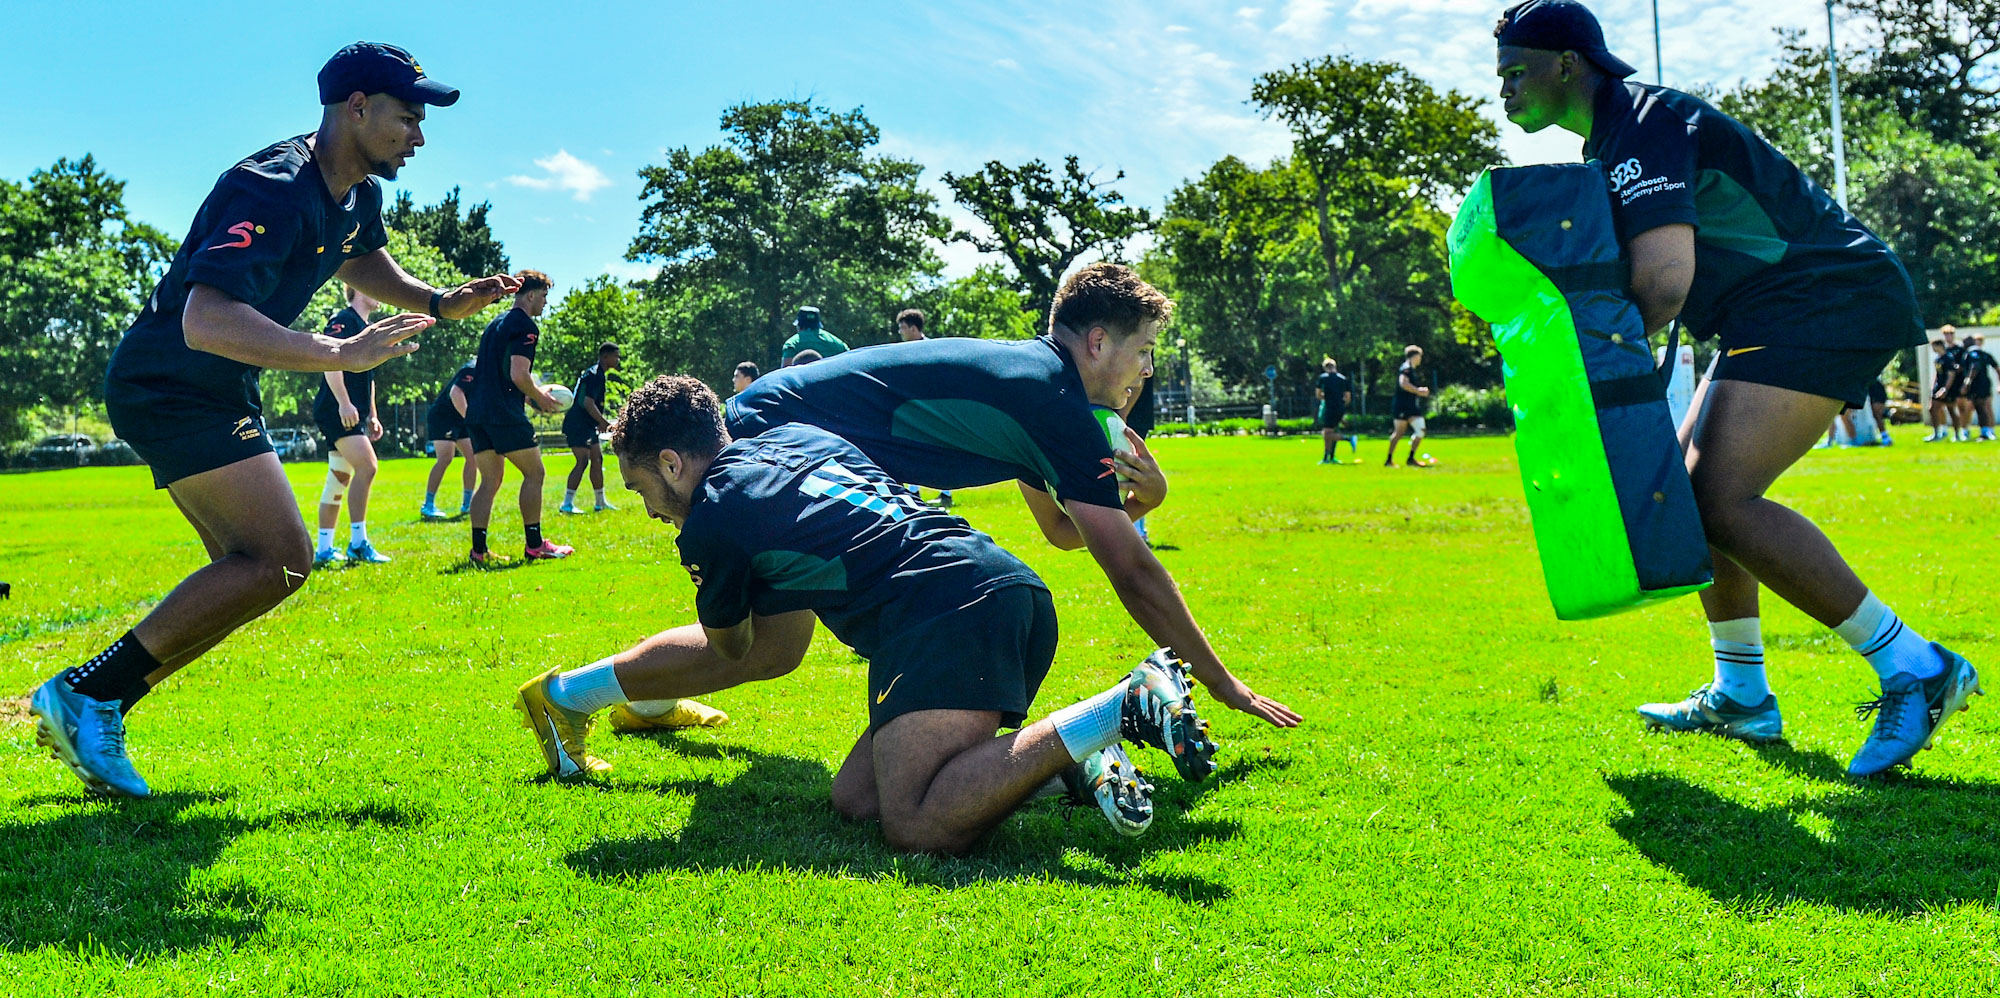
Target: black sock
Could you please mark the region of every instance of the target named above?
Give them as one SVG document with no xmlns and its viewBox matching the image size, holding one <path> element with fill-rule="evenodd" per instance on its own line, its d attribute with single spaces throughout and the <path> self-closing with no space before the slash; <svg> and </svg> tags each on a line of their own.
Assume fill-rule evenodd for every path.
<svg viewBox="0 0 2000 998">
<path fill-rule="evenodd" d="M 542 547 L 543 541 L 539 523 L 525 525 L 526 546 L 530 549 Z"/>
<path fill-rule="evenodd" d="M 64 678 L 75 691 L 94 700 L 120 702 L 122 711 L 128 712 L 150 689 L 145 677 L 159 668 L 161 664 L 140 643 L 132 632 L 128 631 L 109 647 L 82 665 L 68 671 Z"/>
<path fill-rule="evenodd" d="M 487 534 L 487 528 L 476 528 L 472 529 L 472 544 L 474 553 L 484 553 L 488 551 Z"/>
</svg>

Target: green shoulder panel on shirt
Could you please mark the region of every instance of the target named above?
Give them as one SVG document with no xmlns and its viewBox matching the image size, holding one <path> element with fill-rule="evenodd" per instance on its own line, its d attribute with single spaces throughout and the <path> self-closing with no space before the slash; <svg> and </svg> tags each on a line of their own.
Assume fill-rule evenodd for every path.
<svg viewBox="0 0 2000 998">
<path fill-rule="evenodd" d="M 1727 174 L 1718 169 L 1700 170 L 1695 196 L 1698 241 L 1755 259 L 1767 265 L 1774 265 L 1784 260 L 1788 244 L 1752 193 Z"/>
<path fill-rule="evenodd" d="M 827 560 L 814 555 L 794 551 L 771 550 L 756 553 L 752 558 L 752 571 L 756 577 L 765 581 L 774 589 L 787 590 L 845 592 L 848 588 L 846 569 L 840 560 Z"/>
<path fill-rule="evenodd" d="M 954 449 L 1009 462 L 1033 470 L 1053 493 L 1061 484 L 1054 465 L 1036 444 L 1027 430 L 1009 414 L 992 405 L 967 399 L 921 399 L 902 403 L 892 413 L 891 436 Z"/>
</svg>

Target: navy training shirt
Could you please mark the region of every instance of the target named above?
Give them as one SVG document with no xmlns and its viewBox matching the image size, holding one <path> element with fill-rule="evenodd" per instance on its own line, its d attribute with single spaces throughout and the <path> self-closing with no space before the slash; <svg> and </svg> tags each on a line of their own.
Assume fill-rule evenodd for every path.
<svg viewBox="0 0 2000 998">
<path fill-rule="evenodd" d="M 606 408 L 606 375 L 596 363 L 581 371 L 575 384 L 573 405 L 565 412 L 563 423 L 566 430 L 572 429 L 580 431 L 596 428 L 596 423 L 590 417 L 582 404 L 587 397 L 596 403 L 600 413 L 604 413 Z"/>
<path fill-rule="evenodd" d="M 1323 372 L 1316 378 L 1316 387 L 1324 395 L 1323 402 L 1329 409 L 1344 411 L 1348 404 L 1346 397 L 1351 391 L 1351 383 L 1345 376 L 1335 372 Z"/>
<path fill-rule="evenodd" d="M 157 441 L 261 412 L 260 368 L 187 346 L 182 319 L 191 284 L 206 284 L 248 304 L 276 324 L 291 326 L 316 292 L 348 260 L 375 252 L 388 242 L 381 220 L 382 192 L 377 179 L 366 177 L 338 201 L 329 193 L 306 135 L 280 141 L 246 158 L 224 173 L 201 205 L 172 263 L 119 343 L 106 373 L 106 404 L 121 437 Z"/>
<path fill-rule="evenodd" d="M 475 367 L 471 362 L 460 368 L 444 385 L 432 402 L 427 413 L 427 419 L 434 420 L 442 419 L 448 423 L 463 422 L 463 418 L 451 399 L 450 394 L 452 387 L 458 387 L 466 397 L 468 411 L 470 411 L 471 392 L 475 377 Z"/>
<path fill-rule="evenodd" d="M 1698 98 L 1667 88 L 1608 78 L 1597 94 L 1592 130 L 1582 152 L 1607 172 L 1619 242 L 1663 225 L 1681 223 L 1695 225 L 1696 270 L 1680 319 L 1698 340 L 1729 333 L 1747 343 L 1839 350 L 1883 350 L 1922 344 L 1923 328 L 1910 278 L 1890 248 L 1785 157 L 1752 131 Z"/>
<path fill-rule="evenodd" d="M 336 372 L 342 377 L 349 402 L 365 417 L 371 411 L 373 370 L 362 372 Z M 326 336 L 337 339 L 351 338 L 368 324 L 350 305 L 335 313 L 328 321 L 323 331 Z M 338 401 L 334 396 L 327 381 L 322 377 L 314 402 L 315 417 L 330 423 L 338 418 Z"/>
<path fill-rule="evenodd" d="M 519 422 L 526 419 L 525 408 L 526 396 L 512 378 L 511 357 L 522 356 L 533 362 L 540 329 L 531 316 L 519 308 L 511 308 L 489 323 L 483 330 L 475 361 L 475 381 L 468 395 L 467 421 L 479 423 Z"/>
<path fill-rule="evenodd" d="M 1980 348 L 1973 347 L 1965 349 L 1964 358 L 1964 378 L 1968 384 L 1975 388 L 1991 385 L 1990 371 L 2000 368 L 1992 355 Z M 1973 395 L 1982 396 L 1987 392 L 1974 390 Z"/>
<path fill-rule="evenodd" d="M 1050 336 L 1027 341 L 997 341 L 966 338 L 927 339 L 886 348 L 854 350 L 804 366 L 785 368 L 762 377 L 727 403 L 727 427 L 733 438 L 753 437 L 790 422 L 817 426 L 853 443 L 898 482 L 939 489 L 965 488 L 1017 479 L 1067 500 L 1104 507 L 1123 508 L 1111 451 L 1069 352 Z"/>
<path fill-rule="evenodd" d="M 958 517 L 924 504 L 850 443 L 811 425 L 790 424 L 726 445 L 705 473 L 677 541 L 682 561 L 697 586 L 696 607 L 699 623 L 714 630 L 736 626 L 753 612 L 762 616 L 811 609 L 834 635 L 864 657 L 873 658 L 885 637 L 965 606 L 980 597 L 1011 586 L 1046 587 L 1030 568 Z"/>
</svg>

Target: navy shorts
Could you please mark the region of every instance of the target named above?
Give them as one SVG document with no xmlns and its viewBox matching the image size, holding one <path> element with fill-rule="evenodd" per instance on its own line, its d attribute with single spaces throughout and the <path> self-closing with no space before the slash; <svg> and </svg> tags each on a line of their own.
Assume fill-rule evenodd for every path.
<svg viewBox="0 0 2000 998">
<path fill-rule="evenodd" d="M 871 732 L 903 714 L 925 710 L 998 711 L 1005 727 L 1020 726 L 1053 661 L 1057 643 L 1057 618 L 1049 592 L 1031 585 L 1012 585 L 981 597 L 953 611 L 895 629 L 869 663 Z"/>
<path fill-rule="evenodd" d="M 179 480 L 229 465 L 262 454 L 275 453 L 260 416 L 246 413 L 233 421 L 210 425 L 173 438 L 148 441 L 125 438 L 134 451 L 151 469 L 156 489 L 162 489 Z"/>
<path fill-rule="evenodd" d="M 1346 413 L 1343 408 L 1333 408 L 1322 404 L 1319 413 L 1319 420 L 1323 430 L 1332 430 L 1338 428 Z"/>
<path fill-rule="evenodd" d="M 436 415 L 429 416 L 426 421 L 426 439 L 434 441 L 439 440 L 448 440 L 455 441 L 467 438 L 466 422 L 454 412 L 450 418 Z"/>
<path fill-rule="evenodd" d="M 1711 380 L 1752 382 L 1837 400 L 1855 408 L 1867 404 L 1871 384 L 1879 382 L 1879 375 L 1900 350 L 1896 349 L 1852 350 L 1827 350 L 1781 345 L 1733 345 L 1725 337 L 1706 376 Z"/>
<path fill-rule="evenodd" d="M 474 452 L 495 451 L 505 454 L 535 447 L 537 443 L 537 435 L 532 425 L 524 419 L 518 422 L 482 423 L 467 422 L 466 427 L 467 437 L 472 441 Z"/>
<path fill-rule="evenodd" d="M 365 436 L 368 429 L 368 421 L 364 413 L 353 427 L 346 427 L 341 424 L 336 414 L 322 419 L 323 414 L 315 412 L 315 424 L 323 438 L 326 450 L 330 453 L 336 450 L 336 442 L 343 437 L 360 435 Z"/>
<path fill-rule="evenodd" d="M 593 423 L 574 427 L 566 424 L 563 428 L 564 436 L 566 445 L 573 449 L 582 449 L 596 446 L 600 443 L 598 427 Z"/>
</svg>

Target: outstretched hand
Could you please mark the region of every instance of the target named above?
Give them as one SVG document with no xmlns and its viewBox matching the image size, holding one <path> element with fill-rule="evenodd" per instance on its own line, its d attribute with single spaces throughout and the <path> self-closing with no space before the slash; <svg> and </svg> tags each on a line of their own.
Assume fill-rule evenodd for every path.
<svg viewBox="0 0 2000 998">
<path fill-rule="evenodd" d="M 457 319 L 465 318 L 498 301 L 503 297 L 519 290 L 521 283 L 519 279 L 507 274 L 498 274 L 468 282 L 445 294 L 440 303 L 438 311 L 444 318 Z"/>
<path fill-rule="evenodd" d="M 409 341 L 411 337 L 428 328 L 436 321 L 430 317 L 415 313 L 399 313 L 367 326 L 353 337 L 339 341 L 339 369 L 352 372 L 368 371 L 388 360 L 415 352 L 419 344 Z"/>
<path fill-rule="evenodd" d="M 1255 692 L 1231 675 L 1226 681 L 1209 686 L 1209 693 L 1225 706 L 1261 719 L 1277 727 L 1286 728 L 1299 726 L 1303 717 L 1285 705 Z"/>
</svg>

